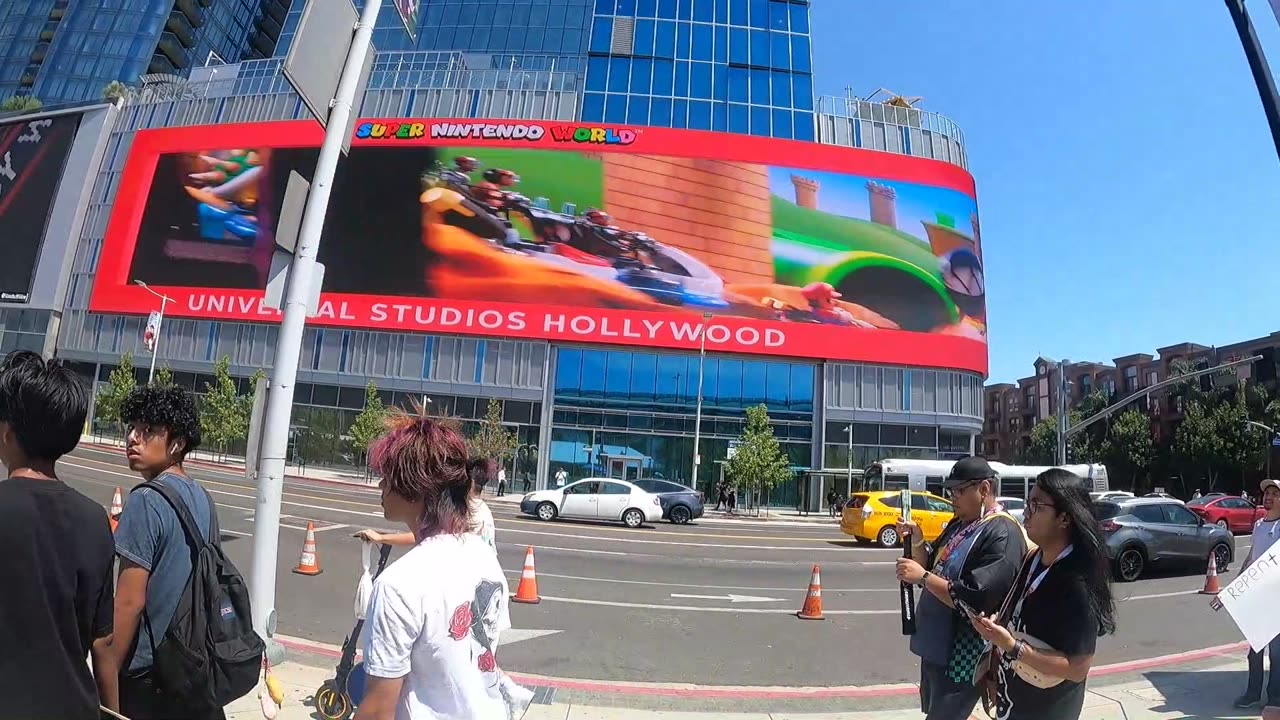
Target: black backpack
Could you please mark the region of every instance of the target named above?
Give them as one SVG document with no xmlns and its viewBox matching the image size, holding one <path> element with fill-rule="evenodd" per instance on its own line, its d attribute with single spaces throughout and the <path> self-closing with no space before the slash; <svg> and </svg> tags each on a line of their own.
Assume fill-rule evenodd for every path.
<svg viewBox="0 0 1280 720">
<path fill-rule="evenodd" d="M 184 501 L 169 486 L 150 480 L 134 489 L 147 487 L 162 496 L 175 511 L 192 552 L 192 571 L 169 626 L 158 643 L 153 629 L 151 633 L 153 656 L 152 675 L 159 690 L 197 712 L 219 709 L 254 690 L 260 676 L 265 644 L 253 628 L 248 589 L 240 573 L 222 551 L 219 540 L 220 533 L 215 506 L 210 498 L 210 528 L 214 541 L 203 538 Z"/>
</svg>

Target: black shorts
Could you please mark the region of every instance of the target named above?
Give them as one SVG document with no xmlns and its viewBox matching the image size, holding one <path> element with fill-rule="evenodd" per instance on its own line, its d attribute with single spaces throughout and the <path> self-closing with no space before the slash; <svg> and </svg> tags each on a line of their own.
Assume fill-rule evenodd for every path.
<svg viewBox="0 0 1280 720">
<path fill-rule="evenodd" d="M 921 661 L 921 680 L 920 687 L 921 709 L 926 715 L 926 720 L 968 720 L 976 706 L 979 699 L 978 689 L 971 684 L 956 683 L 947 675 L 947 667 Z"/>
</svg>

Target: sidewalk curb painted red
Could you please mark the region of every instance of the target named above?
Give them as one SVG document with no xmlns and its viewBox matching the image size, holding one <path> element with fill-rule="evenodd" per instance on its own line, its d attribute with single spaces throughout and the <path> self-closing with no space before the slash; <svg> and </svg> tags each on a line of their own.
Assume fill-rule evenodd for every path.
<svg viewBox="0 0 1280 720">
<path fill-rule="evenodd" d="M 846 698 L 850 699 L 906 696 L 919 693 L 915 684 L 787 688 L 783 687 L 711 686 L 556 678 L 513 672 L 510 676 L 524 684 L 602 694 L 673 697 L 708 699 L 789 700 Z M 1242 642 L 1096 667 L 1090 673 L 1090 677 L 1103 677 L 1141 671 L 1216 658 L 1238 658 L 1248 644 Z M 325 657 L 337 658 L 341 656 L 340 648 L 301 639 L 276 636 L 275 641 L 287 649 Z"/>
</svg>

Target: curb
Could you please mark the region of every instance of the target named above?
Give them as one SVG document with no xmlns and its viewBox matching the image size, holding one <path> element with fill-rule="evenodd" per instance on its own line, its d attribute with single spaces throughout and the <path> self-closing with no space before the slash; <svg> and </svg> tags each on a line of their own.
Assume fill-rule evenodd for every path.
<svg viewBox="0 0 1280 720">
<path fill-rule="evenodd" d="M 511 672 L 511 677 L 524 684 L 602 694 L 680 698 L 758 700 L 855 699 L 899 697 L 918 694 L 918 685 L 908 683 L 865 686 L 801 687 L 703 686 L 675 683 L 656 683 L 557 678 L 525 673 Z M 1119 675 L 1221 657 L 1238 659 L 1239 653 L 1248 643 L 1239 642 L 1196 650 L 1100 666 L 1091 670 L 1089 678 Z M 287 649 L 335 659 L 341 656 L 340 648 L 299 638 L 276 636 L 272 640 Z"/>
</svg>

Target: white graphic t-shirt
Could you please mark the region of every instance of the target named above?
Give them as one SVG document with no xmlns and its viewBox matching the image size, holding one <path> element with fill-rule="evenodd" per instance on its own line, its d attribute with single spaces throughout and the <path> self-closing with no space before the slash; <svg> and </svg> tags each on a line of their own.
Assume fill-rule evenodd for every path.
<svg viewBox="0 0 1280 720">
<path fill-rule="evenodd" d="M 493 550 L 477 535 L 468 533 L 460 536 L 446 535 L 425 539 L 384 571 L 375 581 L 363 637 L 366 674 L 382 678 L 404 678 L 396 720 L 508 720 L 508 687 L 494 657 L 500 633 L 510 627 L 507 582 Z"/>
<path fill-rule="evenodd" d="M 496 553 L 496 525 L 490 509 L 486 503 L 478 498 L 472 498 L 471 502 L 472 520 L 472 532 L 481 537 Z"/>
</svg>

